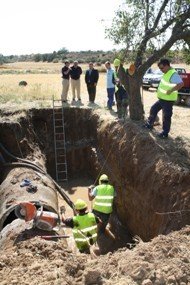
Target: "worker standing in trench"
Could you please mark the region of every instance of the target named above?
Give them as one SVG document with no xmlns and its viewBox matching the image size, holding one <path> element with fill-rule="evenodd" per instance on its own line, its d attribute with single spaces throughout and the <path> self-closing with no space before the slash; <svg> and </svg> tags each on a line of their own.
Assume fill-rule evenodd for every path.
<svg viewBox="0 0 190 285">
<path fill-rule="evenodd" d="M 71 218 L 65 218 L 64 213 L 66 208 L 62 207 L 61 206 L 62 222 L 67 226 L 73 228 L 73 234 L 75 242 L 77 247 L 81 253 L 88 253 L 86 254 L 92 253 L 91 248 L 91 246 L 95 244 L 97 240 L 97 224 L 101 223 L 101 222 L 98 217 L 93 214 L 88 212 L 87 206 L 86 202 L 81 199 L 77 199 L 77 200 L 74 205 L 77 212 L 77 213 L 78 214 Z M 94 253 L 98 254 L 99 250 L 94 248 Z"/>
<path fill-rule="evenodd" d="M 88 196 L 90 201 L 94 200 L 92 212 L 101 220 L 101 224 L 98 228 L 99 233 L 105 233 L 109 235 L 112 239 L 115 239 L 115 236 L 106 227 L 109 221 L 110 215 L 112 213 L 113 207 L 113 202 L 115 194 L 115 191 L 113 186 L 109 184 L 109 180 L 108 175 L 104 174 L 100 176 L 99 181 L 99 185 L 95 187 L 89 187 L 88 190 Z"/>
</svg>

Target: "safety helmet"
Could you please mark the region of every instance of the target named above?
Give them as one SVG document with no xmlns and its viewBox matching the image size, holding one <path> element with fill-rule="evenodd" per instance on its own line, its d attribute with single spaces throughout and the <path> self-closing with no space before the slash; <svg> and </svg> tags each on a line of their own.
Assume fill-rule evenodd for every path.
<svg viewBox="0 0 190 285">
<path fill-rule="evenodd" d="M 99 180 L 99 184 L 101 184 L 103 182 L 108 182 L 109 180 L 107 175 L 105 174 L 104 174 L 100 176 Z"/>
<path fill-rule="evenodd" d="M 113 63 L 115 67 L 119 67 L 121 62 L 120 59 L 116 58 Z"/>
<path fill-rule="evenodd" d="M 87 206 L 87 205 L 85 201 L 81 199 L 77 199 L 77 200 L 74 205 L 76 210 L 82 210 L 88 207 Z"/>
</svg>

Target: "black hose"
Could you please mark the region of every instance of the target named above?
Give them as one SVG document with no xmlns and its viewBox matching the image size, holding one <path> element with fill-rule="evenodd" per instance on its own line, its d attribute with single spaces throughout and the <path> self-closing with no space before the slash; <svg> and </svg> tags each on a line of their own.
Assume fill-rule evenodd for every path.
<svg viewBox="0 0 190 285">
<path fill-rule="evenodd" d="M 51 176 L 40 167 L 35 164 L 32 162 L 28 160 L 19 158 L 13 155 L 0 143 L 0 148 L 10 157 L 16 160 L 17 162 L 8 163 L 6 163 L 2 164 L 6 167 L 14 168 L 15 167 L 27 167 L 32 169 L 43 174 L 49 178 L 53 183 L 55 186 L 57 190 L 63 198 L 68 205 L 73 209 L 74 215 L 75 213 L 75 208 L 73 203 L 71 200 L 64 191 L 62 187 L 59 186 Z M 17 161 L 22 161 L 20 162 Z"/>
<path fill-rule="evenodd" d="M 62 188 L 63 187 L 60 187 L 50 175 L 43 171 L 38 171 L 40 170 L 33 165 L 25 163 L 19 162 L 13 162 L 11 163 L 5 163 L 4 166 L 7 167 L 11 168 L 20 167 L 25 167 L 30 168 L 38 172 L 39 172 L 47 177 L 52 181 L 56 188 L 56 189 L 60 194 L 68 205 L 73 209 L 73 210 L 75 214 L 75 210 L 74 205 L 73 203 L 67 195 Z"/>
<path fill-rule="evenodd" d="M 43 171 L 43 169 L 32 162 L 26 159 L 24 159 L 17 157 L 12 154 L 0 143 L 0 148 L 10 157 L 16 160 L 16 161 L 20 161 L 25 163 L 25 162 L 29 164 L 33 165 Z"/>
</svg>

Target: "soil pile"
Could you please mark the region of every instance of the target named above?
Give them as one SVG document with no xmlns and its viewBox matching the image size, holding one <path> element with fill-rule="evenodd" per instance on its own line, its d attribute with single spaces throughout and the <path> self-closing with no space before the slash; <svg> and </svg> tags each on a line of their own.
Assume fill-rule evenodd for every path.
<svg viewBox="0 0 190 285">
<path fill-rule="evenodd" d="M 131 250 L 124 248 L 119 250 L 114 253 L 109 253 L 96 259 L 92 259 L 89 255 L 77 254 L 70 251 L 63 240 L 53 241 L 49 241 L 36 237 L 29 240 L 25 240 L 14 243 L 14 246 L 7 246 L 2 250 L 0 250 L 0 285 L 17 284 L 43 285 L 89 284 L 112 284 L 127 285 L 138 284 L 149 285 L 154 284 L 158 285 L 165 284 L 174 284 L 187 285 L 190 281 L 190 227 L 186 227 L 179 231 L 171 233 L 167 236 L 161 235 L 147 243 L 140 242 L 136 247 Z"/>
</svg>

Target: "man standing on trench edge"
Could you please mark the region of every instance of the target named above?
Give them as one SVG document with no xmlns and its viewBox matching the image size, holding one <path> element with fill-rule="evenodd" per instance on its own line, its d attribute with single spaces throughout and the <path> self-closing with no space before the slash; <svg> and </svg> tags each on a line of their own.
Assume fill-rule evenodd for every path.
<svg viewBox="0 0 190 285">
<path fill-rule="evenodd" d="M 115 239 L 114 235 L 108 230 L 106 230 L 106 227 L 109 221 L 110 214 L 112 213 L 113 207 L 113 202 L 115 195 L 115 191 L 113 186 L 109 184 L 109 180 L 107 175 L 103 174 L 102 176 L 101 174 L 99 181 L 99 185 L 95 187 L 89 187 L 88 190 L 88 196 L 90 201 L 94 200 L 92 212 L 101 220 L 101 224 L 100 224 L 98 229 L 99 233 L 103 233 L 106 232 L 111 238 Z"/>
<path fill-rule="evenodd" d="M 174 68 L 172 68 L 168 59 L 161 59 L 158 64 L 159 69 L 164 73 L 162 78 L 158 87 L 157 93 L 158 101 L 151 107 L 149 116 L 147 122 L 144 126 L 146 128 L 150 130 L 152 130 L 157 115 L 160 110 L 162 109 L 163 113 L 163 131 L 157 135 L 159 136 L 157 137 L 164 139 L 168 137 L 168 134 L 170 130 L 171 123 L 171 119 L 173 112 L 173 105 L 176 100 L 177 100 L 178 94 L 178 90 L 182 88 L 184 84 L 181 78 Z"/>
<path fill-rule="evenodd" d="M 73 65 L 70 69 L 71 84 L 72 94 L 72 100 L 74 103 L 76 98 L 75 91 L 76 91 L 78 100 L 80 103 L 81 99 L 81 93 L 80 95 L 81 90 L 81 86 L 80 77 L 82 73 L 82 69 L 81 68 L 78 64 L 78 61 L 74 61 Z"/>
<path fill-rule="evenodd" d="M 94 69 L 94 65 L 91 61 L 89 64 L 89 69 L 86 71 L 85 76 L 85 82 L 87 86 L 87 89 L 89 97 L 89 103 L 94 103 L 96 94 L 96 87 L 99 77 L 99 73 L 97 69 Z"/>
</svg>

